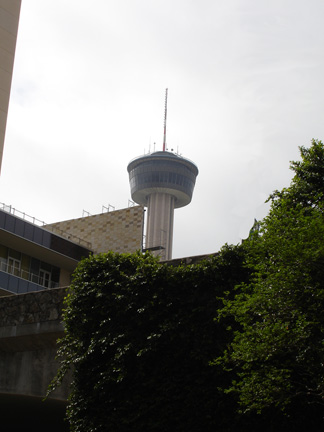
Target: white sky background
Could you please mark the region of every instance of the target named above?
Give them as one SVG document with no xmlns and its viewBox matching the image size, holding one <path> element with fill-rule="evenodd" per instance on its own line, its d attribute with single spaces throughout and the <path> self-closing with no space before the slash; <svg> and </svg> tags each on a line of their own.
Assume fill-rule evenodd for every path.
<svg viewBox="0 0 324 432">
<path fill-rule="evenodd" d="M 127 168 L 128 161 L 145 152 L 162 149 L 165 87 L 169 88 L 167 128 L 167 146 L 195 162 L 200 169 L 191 205 L 175 211 L 173 258 L 216 252 L 224 243 L 235 244 L 246 238 L 254 220 L 266 216 L 268 206 L 263 203 L 272 191 L 289 185 L 292 175 L 288 162 L 299 158 L 298 145 L 308 146 L 312 138 L 324 139 L 324 0 L 92 0 L 23 0 L 22 5 L 1 178 L 1 201 L 48 223 L 81 217 L 84 209 L 92 214 L 101 213 L 103 205 L 113 205 L 117 209 L 127 208 L 130 197 Z"/>
</svg>

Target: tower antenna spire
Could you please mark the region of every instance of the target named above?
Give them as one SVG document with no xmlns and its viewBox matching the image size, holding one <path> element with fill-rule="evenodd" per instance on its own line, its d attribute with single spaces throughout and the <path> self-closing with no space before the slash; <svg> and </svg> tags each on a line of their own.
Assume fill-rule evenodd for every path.
<svg viewBox="0 0 324 432">
<path fill-rule="evenodd" d="M 168 92 L 168 88 L 166 88 L 165 95 L 165 103 L 164 120 L 164 129 L 163 146 L 163 151 L 167 150 L 166 149 L 166 129 L 167 111 L 167 104 Z"/>
</svg>

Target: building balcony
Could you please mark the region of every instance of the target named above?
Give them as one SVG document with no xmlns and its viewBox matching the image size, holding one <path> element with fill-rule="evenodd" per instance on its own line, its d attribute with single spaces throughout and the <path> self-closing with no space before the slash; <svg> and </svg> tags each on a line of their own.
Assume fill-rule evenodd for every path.
<svg viewBox="0 0 324 432">
<path fill-rule="evenodd" d="M 17 271 L 15 270 L 14 274 L 4 271 L 4 266 L 1 262 L 0 275 L 0 296 L 4 296 L 12 294 L 21 294 L 31 292 L 39 291 L 47 289 L 54 288 L 58 287 L 58 283 L 50 282 L 50 286 L 46 287 L 40 284 L 40 279 L 36 275 L 32 275 L 22 271 Z"/>
</svg>

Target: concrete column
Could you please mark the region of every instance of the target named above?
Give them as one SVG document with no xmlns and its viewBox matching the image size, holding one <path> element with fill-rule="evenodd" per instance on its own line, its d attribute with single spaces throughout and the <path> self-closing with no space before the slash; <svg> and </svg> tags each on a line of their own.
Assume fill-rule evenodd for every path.
<svg viewBox="0 0 324 432">
<path fill-rule="evenodd" d="M 21 2 L 21 0 L 0 0 L 0 171 L 3 151 L 9 102 L 15 53 L 17 36 Z"/>
<path fill-rule="evenodd" d="M 146 248 L 157 248 L 156 250 L 152 250 L 152 253 L 157 256 L 160 256 L 163 260 L 167 260 L 171 259 L 172 255 L 173 229 L 175 199 L 172 195 L 165 193 L 153 193 L 149 195 L 148 202 L 147 228 L 146 233 Z"/>
</svg>

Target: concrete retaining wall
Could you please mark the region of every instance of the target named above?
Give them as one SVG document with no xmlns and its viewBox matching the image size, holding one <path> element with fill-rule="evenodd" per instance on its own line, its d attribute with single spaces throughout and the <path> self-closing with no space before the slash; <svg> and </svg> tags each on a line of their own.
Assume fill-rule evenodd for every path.
<svg viewBox="0 0 324 432">
<path fill-rule="evenodd" d="M 66 293 L 66 289 L 54 289 L 15 296 L 2 297 L 0 303 L 0 393 L 25 395 L 44 398 L 49 384 L 57 372 L 58 364 L 55 359 L 57 350 L 57 339 L 63 336 L 62 311 L 64 297 Z M 66 400 L 69 392 L 68 384 L 71 380 L 67 378 L 64 384 L 50 396 L 54 399 Z"/>
</svg>

